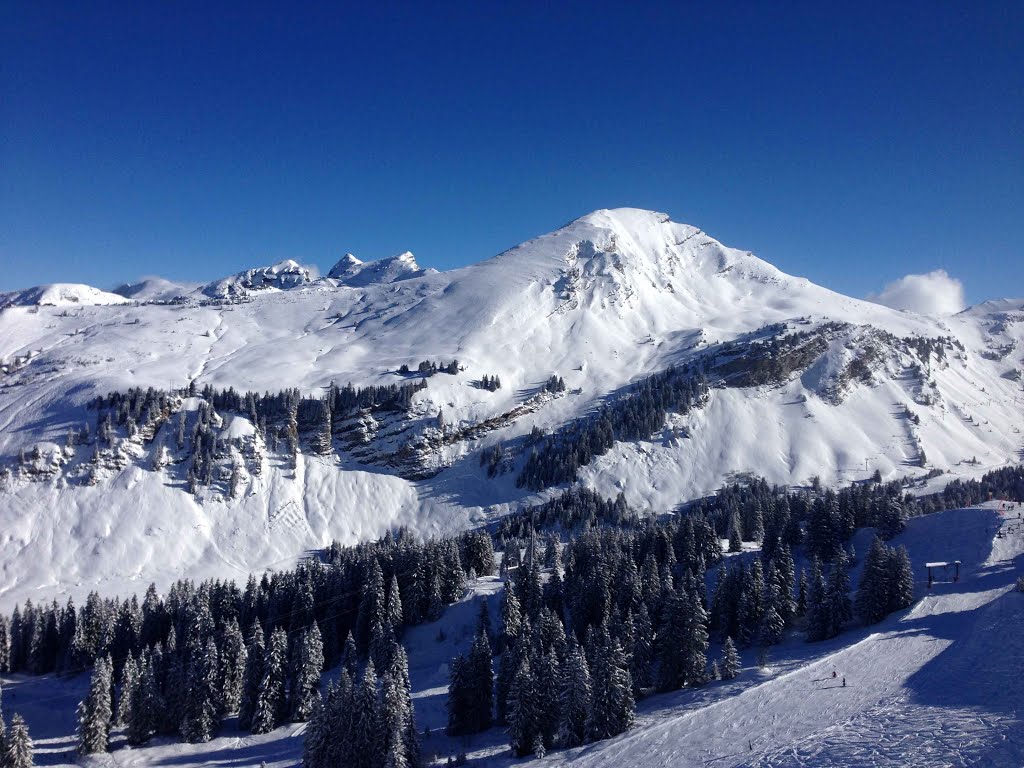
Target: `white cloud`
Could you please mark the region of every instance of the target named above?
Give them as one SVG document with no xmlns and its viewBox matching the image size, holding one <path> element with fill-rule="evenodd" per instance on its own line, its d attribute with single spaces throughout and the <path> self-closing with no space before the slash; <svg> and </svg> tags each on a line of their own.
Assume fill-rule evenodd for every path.
<svg viewBox="0 0 1024 768">
<path fill-rule="evenodd" d="M 955 314 L 965 308 L 963 286 L 960 280 L 951 276 L 945 270 L 940 269 L 924 274 L 910 274 L 888 284 L 879 293 L 868 295 L 868 300 L 896 309 L 905 310 L 931 315 L 946 315 Z"/>
</svg>

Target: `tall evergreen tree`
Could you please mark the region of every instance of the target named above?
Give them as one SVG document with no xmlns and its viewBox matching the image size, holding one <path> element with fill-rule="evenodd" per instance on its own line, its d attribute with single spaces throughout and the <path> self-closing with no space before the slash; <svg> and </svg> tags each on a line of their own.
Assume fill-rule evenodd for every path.
<svg viewBox="0 0 1024 768">
<path fill-rule="evenodd" d="M 284 721 L 286 711 L 287 635 L 283 629 L 277 628 L 272 634 L 270 643 L 266 651 L 263 677 L 260 682 L 252 717 L 251 731 L 255 734 L 268 733 Z"/>
<path fill-rule="evenodd" d="M 246 678 L 247 656 L 247 649 L 236 617 L 232 616 L 225 625 L 220 656 L 220 684 L 222 711 L 225 715 L 239 710 Z"/>
<path fill-rule="evenodd" d="M 377 692 L 377 676 L 372 660 L 368 662 L 361 681 L 354 687 L 352 703 L 353 719 L 351 729 L 351 756 L 353 760 L 353 768 L 378 768 L 383 762 L 383 735 L 380 730 L 382 721 Z"/>
<path fill-rule="evenodd" d="M 909 555 L 905 546 L 901 545 L 891 553 L 889 560 L 890 579 L 892 586 L 892 594 L 891 610 L 900 610 L 909 606 L 913 603 L 914 589 L 913 574 Z"/>
<path fill-rule="evenodd" d="M 726 637 L 723 646 L 723 659 L 721 667 L 721 675 L 723 680 L 734 679 L 738 674 L 740 667 L 740 659 L 735 645 L 730 637 Z"/>
<path fill-rule="evenodd" d="M 685 683 L 686 663 L 684 644 L 687 636 L 687 597 L 682 591 L 672 592 L 664 604 L 664 614 L 662 624 L 658 634 L 658 656 L 659 664 L 657 678 L 657 687 L 659 691 L 668 691 L 680 688 Z"/>
<path fill-rule="evenodd" d="M 220 718 L 219 682 L 220 672 L 219 656 L 214 637 L 208 637 L 203 649 L 193 657 L 189 670 L 189 682 L 185 708 L 181 725 L 181 732 L 186 741 L 193 743 L 203 743 L 212 739 L 219 728 Z"/>
<path fill-rule="evenodd" d="M 634 637 L 630 659 L 630 671 L 633 682 L 635 697 L 639 697 L 644 689 L 649 688 L 652 684 L 651 667 L 654 657 L 654 647 L 653 642 L 654 632 L 649 614 L 646 605 L 642 603 L 639 608 L 634 623 Z"/>
<path fill-rule="evenodd" d="M 874 624 L 881 620 L 889 611 L 889 554 L 881 539 L 875 536 L 865 559 L 861 579 L 854 603 L 855 612 L 864 624 Z"/>
<path fill-rule="evenodd" d="M 125 725 L 128 721 L 130 710 L 139 680 L 138 664 L 133 656 L 129 655 L 122 669 L 121 684 L 114 723 L 116 725 Z"/>
<path fill-rule="evenodd" d="M 391 627 L 396 638 L 400 638 L 404 620 L 401 594 L 396 576 L 392 575 L 389 585 L 386 602 L 385 613 L 385 617 L 387 622 Z"/>
<path fill-rule="evenodd" d="M 111 691 L 112 667 L 104 658 L 96 660 L 91 678 L 89 691 L 86 697 L 78 706 L 78 752 L 84 755 L 108 752 L 109 734 L 111 725 L 112 713 Z"/>
<path fill-rule="evenodd" d="M 519 600 L 507 583 L 503 593 L 502 611 L 501 615 L 502 623 L 502 630 L 501 641 L 499 650 L 503 650 L 516 639 L 520 632 L 522 617 Z"/>
<path fill-rule="evenodd" d="M 247 730 L 251 729 L 261 684 L 266 670 L 266 660 L 264 634 L 259 621 L 255 620 L 250 630 L 246 650 L 246 659 L 244 679 L 239 705 L 239 716 L 238 723 L 240 729 Z"/>
<path fill-rule="evenodd" d="M 307 628 L 303 630 L 297 644 L 292 666 L 290 698 L 291 721 L 302 722 L 308 720 L 312 713 L 314 704 L 320 698 L 319 683 L 324 664 L 324 658 L 321 633 L 315 620 Z"/>
<path fill-rule="evenodd" d="M 449 669 L 449 679 L 447 703 L 448 722 L 447 733 L 451 736 L 459 736 L 469 732 L 469 724 L 471 705 L 470 693 L 471 689 L 471 681 L 468 661 L 465 656 L 459 655 L 452 660 Z"/>
<path fill-rule="evenodd" d="M 537 718 L 539 708 L 536 701 L 534 677 L 528 657 L 523 656 L 511 682 L 508 695 L 507 715 L 509 740 L 513 754 L 518 757 L 526 756 L 534 751 L 535 743 L 539 734 L 539 726 Z"/>
<path fill-rule="evenodd" d="M 821 569 L 821 564 L 818 558 L 814 557 L 811 564 L 811 572 L 808 580 L 806 613 L 807 639 L 812 642 L 827 639 L 833 635 L 830 634 L 833 624 L 825 582 Z"/>
<path fill-rule="evenodd" d="M 848 560 L 844 550 L 840 547 L 834 555 L 826 591 L 827 610 L 829 625 L 828 637 L 835 637 L 840 633 L 844 624 L 853 618 L 852 602 L 849 595 L 851 586 L 848 571 Z"/>
<path fill-rule="evenodd" d="M 0 763 L 5 768 L 30 768 L 34 765 L 33 758 L 33 744 L 26 725 L 20 714 L 15 713 L 12 718 L 10 731 L 0 752 Z"/>
<path fill-rule="evenodd" d="M 163 701 L 160 693 L 155 669 L 151 655 L 147 655 L 143 661 L 138 683 L 132 692 L 127 723 L 127 737 L 130 744 L 141 745 L 150 739 L 157 730 L 158 721 L 163 709 Z"/>
<path fill-rule="evenodd" d="M 592 704 L 587 723 L 588 737 L 593 740 L 606 739 L 628 730 L 634 722 L 635 706 L 632 690 L 632 685 L 627 662 L 618 643 L 607 636 L 607 631 L 602 631 L 592 669 Z"/>
<path fill-rule="evenodd" d="M 378 560 L 374 556 L 371 560 L 366 581 L 363 586 L 355 630 L 355 640 L 358 650 L 364 655 L 369 651 L 372 627 L 375 621 L 382 623 L 385 615 L 386 601 L 383 576 Z"/>
<path fill-rule="evenodd" d="M 391 656 L 391 662 L 387 672 L 396 687 L 394 695 L 401 696 L 401 706 L 404 718 L 400 726 L 402 743 L 406 760 L 409 766 L 419 766 L 422 762 L 422 756 L 418 733 L 416 727 L 411 685 L 408 668 L 408 657 L 403 647 L 398 643 Z"/>
<path fill-rule="evenodd" d="M 577 746 L 584 743 L 587 734 L 586 730 L 587 718 L 591 708 L 591 678 L 586 659 L 579 646 L 574 643 L 570 648 L 560 670 L 559 689 L 559 704 L 560 714 L 558 734 L 559 741 L 566 747 Z"/>
<path fill-rule="evenodd" d="M 706 683 L 707 673 L 707 663 L 706 654 L 708 647 L 707 617 L 701 601 L 694 591 L 687 595 L 687 611 L 685 621 L 684 648 L 684 667 L 683 672 L 687 685 L 698 686 Z"/>
</svg>

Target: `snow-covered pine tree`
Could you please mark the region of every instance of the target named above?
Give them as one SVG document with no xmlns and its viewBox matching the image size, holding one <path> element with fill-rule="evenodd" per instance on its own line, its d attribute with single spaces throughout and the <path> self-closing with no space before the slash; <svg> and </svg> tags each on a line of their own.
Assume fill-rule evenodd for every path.
<svg viewBox="0 0 1024 768">
<path fill-rule="evenodd" d="M 467 658 L 459 654 L 452 661 L 449 668 L 449 679 L 447 703 L 448 723 L 446 732 L 450 736 L 459 736 L 469 732 L 469 724 L 471 684 Z"/>
<path fill-rule="evenodd" d="M 808 553 L 822 560 L 828 559 L 838 547 L 839 542 L 836 533 L 835 523 L 830 512 L 830 507 L 819 497 L 812 505 L 806 531 L 805 542 Z"/>
<path fill-rule="evenodd" d="M 861 579 L 854 603 L 855 612 L 862 622 L 869 625 L 879 622 L 889 612 L 889 552 L 879 537 L 875 536 L 865 559 Z"/>
<path fill-rule="evenodd" d="M 138 665 L 134 657 L 129 654 L 122 670 L 120 690 L 117 705 L 116 715 L 114 719 L 114 725 L 120 726 L 127 724 L 134 694 L 139 682 L 139 672 Z"/>
<path fill-rule="evenodd" d="M 228 714 L 238 711 L 240 704 L 244 685 L 247 662 L 247 650 L 237 618 L 233 616 L 225 623 L 221 644 L 220 663 L 220 683 L 222 714 Z"/>
<path fill-rule="evenodd" d="M 143 661 L 138 682 L 131 698 L 127 723 L 127 737 L 130 744 L 139 745 L 149 740 L 156 732 L 159 715 L 163 709 L 163 703 L 160 693 L 156 673 L 151 654 L 147 654 Z"/>
<path fill-rule="evenodd" d="M 287 635 L 283 629 L 277 627 L 272 634 L 270 643 L 266 651 L 265 658 L 264 673 L 260 683 L 253 712 L 251 730 L 253 734 L 268 733 L 284 721 L 287 705 L 285 686 L 287 671 Z"/>
<path fill-rule="evenodd" d="M 78 706 L 78 752 L 83 755 L 102 753 L 107 752 L 112 715 L 111 694 L 112 667 L 105 658 L 100 658 L 95 663 L 87 696 Z"/>
<path fill-rule="evenodd" d="M 466 575 L 461 562 L 461 558 L 458 547 L 454 539 L 446 539 L 443 545 L 443 556 L 441 564 L 441 596 L 444 603 L 449 604 L 459 600 L 462 596 L 466 586 Z"/>
<path fill-rule="evenodd" d="M 383 762 L 383 740 L 381 730 L 381 719 L 377 691 L 377 676 L 372 660 L 367 663 L 361 682 L 354 686 L 352 701 L 351 754 L 353 768 L 378 768 Z"/>
<path fill-rule="evenodd" d="M 383 740 L 383 765 L 387 768 L 408 768 L 410 764 L 404 738 L 411 715 L 400 680 L 386 670 L 381 677 L 381 692 L 379 712 L 380 716 L 380 734 Z"/>
<path fill-rule="evenodd" d="M 330 703 L 336 696 L 336 685 L 332 680 L 328 685 L 325 699 L 318 697 L 314 702 L 313 708 L 303 735 L 303 757 L 302 762 L 303 768 L 327 768 L 330 764 L 328 755 L 332 734 L 329 719 Z"/>
<path fill-rule="evenodd" d="M 887 540 L 892 538 L 904 530 L 906 526 L 907 512 L 902 500 L 898 497 L 892 497 L 883 508 L 878 524 L 879 534 L 883 539 Z"/>
<path fill-rule="evenodd" d="M 499 651 L 502 651 L 515 641 L 519 634 L 522 621 L 522 615 L 519 601 L 514 592 L 507 583 L 503 593 L 502 609 L 501 614 L 502 627 L 499 646 Z"/>
<path fill-rule="evenodd" d="M 341 662 L 342 667 L 348 672 L 349 678 L 353 681 L 357 679 L 358 660 L 359 658 L 358 651 L 351 633 L 346 632 L 343 648 Z"/>
<path fill-rule="evenodd" d="M 404 620 L 403 615 L 403 606 L 398 581 L 396 576 L 392 575 L 389 583 L 386 602 L 385 615 L 388 624 L 390 624 L 392 631 L 396 639 L 401 637 Z"/>
<path fill-rule="evenodd" d="M 312 713 L 314 704 L 320 699 L 319 688 L 320 676 L 323 671 L 324 659 L 321 635 L 317 624 L 315 620 L 300 634 L 293 663 L 295 668 L 290 678 L 292 682 L 290 694 L 290 703 L 291 721 L 302 722 L 308 720 Z"/>
<path fill-rule="evenodd" d="M 851 587 L 848 569 L 848 560 L 845 552 L 840 546 L 834 556 L 826 590 L 826 600 L 828 605 L 829 627 L 828 637 L 835 637 L 840 633 L 844 624 L 853 618 L 853 612 L 852 603 L 849 595 Z"/>
<path fill-rule="evenodd" d="M 10 732 L 6 735 L 5 744 L 0 744 L 0 764 L 5 768 L 30 768 L 34 765 L 33 758 L 33 744 L 26 725 L 21 715 L 16 713 L 12 716 Z"/>
<path fill-rule="evenodd" d="M 382 669 L 386 668 L 390 661 L 390 655 L 393 647 L 396 643 L 391 626 L 385 614 L 380 616 L 374 617 L 371 629 L 369 652 L 370 657 L 377 668 Z"/>
<path fill-rule="evenodd" d="M 781 543 L 773 562 L 776 566 L 776 577 L 779 600 L 777 609 L 785 625 L 791 624 L 795 617 L 797 608 L 794 598 L 795 576 L 795 566 L 790 548 L 787 544 Z"/>
<path fill-rule="evenodd" d="M 685 681 L 685 645 L 687 626 L 687 602 L 686 595 L 679 591 L 675 591 L 666 598 L 664 605 L 662 624 L 658 634 L 658 658 L 657 689 L 662 692 L 674 690 L 682 687 Z"/>
<path fill-rule="evenodd" d="M 723 680 L 727 680 L 734 679 L 738 674 L 740 667 L 740 659 L 735 645 L 730 636 L 726 637 L 723 646 L 723 658 L 721 668 L 721 675 Z"/>
<path fill-rule="evenodd" d="M 0 614 L 0 674 L 10 672 L 10 632 L 7 617 Z"/>
<path fill-rule="evenodd" d="M 238 724 L 240 729 L 247 730 L 251 729 L 261 682 L 266 670 L 265 645 L 263 630 L 257 618 L 250 629 L 246 650 L 246 661 L 244 678 L 239 705 L 239 715 Z"/>
<path fill-rule="evenodd" d="M 324 765 L 329 767 L 354 765 L 356 761 L 354 750 L 354 725 L 355 721 L 353 681 L 344 667 L 340 672 L 337 685 L 334 689 L 333 696 L 328 696 L 324 703 L 328 738 L 324 749 L 325 761 Z"/>
<path fill-rule="evenodd" d="M 508 691 L 507 716 L 510 748 L 515 756 L 522 757 L 533 753 L 537 738 L 540 734 L 537 719 L 538 706 L 536 700 L 534 678 L 528 657 L 524 655 L 520 661 Z"/>
<path fill-rule="evenodd" d="M 608 637 L 607 630 L 602 628 L 597 644 L 592 672 L 592 703 L 586 727 L 589 740 L 599 740 L 609 738 L 627 730 L 633 725 L 635 713 L 635 702 L 632 692 L 632 684 L 626 659 L 618 642 Z"/>
<path fill-rule="evenodd" d="M 559 688 L 559 702 L 560 714 L 558 736 L 559 742 L 566 747 L 577 746 L 585 742 L 587 718 L 591 707 L 591 682 L 589 668 L 584 655 L 578 645 L 573 642 L 560 669 Z"/>
<path fill-rule="evenodd" d="M 172 631 L 169 640 L 167 658 L 167 666 L 163 688 L 165 708 L 161 715 L 158 727 L 159 733 L 170 734 L 178 731 L 185 711 L 188 688 L 188 680 L 187 669 L 181 653 L 175 651 L 170 647 L 175 635 Z"/>
<path fill-rule="evenodd" d="M 370 569 L 363 587 L 355 629 L 355 642 L 360 653 L 365 655 L 369 651 L 372 628 L 375 621 L 382 622 L 384 617 L 386 599 L 385 595 L 383 575 L 377 559 L 373 556 L 370 563 Z"/>
<path fill-rule="evenodd" d="M 181 727 L 181 733 L 184 739 L 191 743 L 203 743 L 211 740 L 219 729 L 220 722 L 219 677 L 220 668 L 218 651 L 214 638 L 209 636 L 202 651 L 195 655 L 190 665 L 188 691 Z"/>
<path fill-rule="evenodd" d="M 545 653 L 538 653 L 534 674 L 534 689 L 537 711 L 537 725 L 543 747 L 547 750 L 554 746 L 560 715 L 560 706 L 558 685 L 560 664 L 554 648 Z"/>
<path fill-rule="evenodd" d="M 406 758 L 407 764 L 414 767 L 421 765 L 422 761 L 421 747 L 416 726 L 410 679 L 408 668 L 408 657 L 402 645 L 397 644 L 391 656 L 391 662 L 388 672 L 397 687 L 397 692 L 402 698 L 402 708 L 404 715 L 404 723 L 401 728 L 401 736 Z"/>
<path fill-rule="evenodd" d="M 914 589 L 913 574 L 909 555 L 905 546 L 901 545 L 890 554 L 889 563 L 891 590 L 890 610 L 900 610 L 910 606 L 913 602 Z"/>
<path fill-rule="evenodd" d="M 808 580 L 806 604 L 806 623 L 807 639 L 811 642 L 829 639 L 833 622 L 830 615 L 830 602 L 827 598 L 826 585 L 822 573 L 820 561 L 816 555 L 812 560 L 810 576 Z"/>
<path fill-rule="evenodd" d="M 634 629 L 634 635 L 632 653 L 629 657 L 630 663 L 630 671 L 633 682 L 635 698 L 641 696 L 644 689 L 649 688 L 652 684 L 651 667 L 654 656 L 654 647 L 653 642 L 654 632 L 646 604 L 641 603 L 633 621 Z"/>
<path fill-rule="evenodd" d="M 807 603 L 808 585 L 806 573 L 805 569 L 801 568 L 799 580 L 798 581 L 797 594 L 795 602 L 795 615 L 800 618 L 806 616 Z"/>
<path fill-rule="evenodd" d="M 687 684 L 694 687 L 702 685 L 707 681 L 707 661 L 706 654 L 708 646 L 707 616 L 702 603 L 696 592 L 692 592 L 687 595 L 687 612 L 685 620 L 684 651 L 684 667 L 683 674 Z"/>
<path fill-rule="evenodd" d="M 764 647 L 774 645 L 780 641 L 785 628 L 785 623 L 779 609 L 781 601 L 777 575 L 773 563 L 769 565 L 765 586 L 764 612 L 761 619 L 761 624 L 759 632 L 759 642 Z"/>
</svg>

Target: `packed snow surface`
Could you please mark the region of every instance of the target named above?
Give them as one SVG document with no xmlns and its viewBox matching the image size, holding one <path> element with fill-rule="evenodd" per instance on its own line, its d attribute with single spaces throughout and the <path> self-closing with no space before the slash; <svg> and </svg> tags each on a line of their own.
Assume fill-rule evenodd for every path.
<svg viewBox="0 0 1024 768">
<path fill-rule="evenodd" d="M 942 319 L 900 311 L 828 291 L 655 211 L 599 210 L 478 264 L 442 273 L 421 269 L 411 254 L 366 263 L 347 257 L 322 280 L 294 261 L 245 271 L 166 301 L 176 288 L 150 284 L 151 304 L 77 285 L 72 292 L 51 286 L 5 295 L 0 312 L 0 474 L 0 547 L 0 609 L 27 598 L 82 597 L 92 588 L 141 591 L 154 579 L 161 587 L 185 571 L 195 578 L 238 575 L 284 563 L 335 538 L 350 544 L 403 524 L 424 535 L 474 525 L 546 496 L 515 486 L 533 427 L 550 432 L 627 392 L 631 383 L 738 339 L 750 344 L 773 333 L 821 333 L 824 352 L 773 385 L 712 389 L 707 404 L 683 416 L 671 414 L 649 439 L 621 443 L 580 470 L 580 481 L 610 496 L 622 491 L 633 506 L 662 513 L 748 472 L 788 485 L 847 483 L 878 471 L 886 480 L 935 468 L 967 477 L 1019 460 L 1022 443 L 1021 379 L 1024 321 L 1021 301 L 990 303 Z M 95 486 L 67 478 L 61 467 L 87 464 L 93 445 L 65 446 L 69 429 L 96 428 L 96 413 L 85 406 L 96 396 L 133 387 L 179 390 L 190 384 L 262 392 L 293 388 L 318 396 L 332 383 L 365 386 L 413 382 L 419 361 L 460 361 L 457 375 L 437 374 L 412 398 L 409 433 L 437 437 L 418 477 L 339 448 L 325 457 L 301 453 L 293 470 L 280 452 L 264 450 L 262 473 L 243 476 L 238 495 L 186 491 L 183 465 L 153 470 L 152 448 L 140 438 L 124 442 L 119 468 L 97 472 Z M 514 450 L 508 471 L 488 479 L 480 452 L 500 444 Z M 244 437 L 245 425 L 224 413 L 223 440 Z M 395 448 L 386 423 L 368 447 L 383 452 Z M 541 387 L 553 374 L 565 379 L 566 392 L 542 397 Z M 479 385 L 484 375 L 501 377 L 496 392 Z M 39 298 L 65 296 L 53 307 Z"/>
</svg>

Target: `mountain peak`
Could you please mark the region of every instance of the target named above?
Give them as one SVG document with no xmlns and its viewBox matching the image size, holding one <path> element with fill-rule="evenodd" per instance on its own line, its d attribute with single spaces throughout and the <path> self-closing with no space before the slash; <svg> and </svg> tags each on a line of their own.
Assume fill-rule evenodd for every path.
<svg viewBox="0 0 1024 768">
<path fill-rule="evenodd" d="M 129 299 L 115 293 L 109 293 L 88 285 L 73 283 L 53 283 L 34 287 L 0 295 L 0 308 L 7 306 L 57 306 L 62 307 L 108 305 L 129 303 Z"/>
<path fill-rule="evenodd" d="M 293 259 L 286 259 L 272 265 L 250 269 L 211 283 L 202 288 L 202 293 L 213 298 L 235 298 L 248 295 L 252 291 L 273 289 L 284 290 L 307 284 L 312 280 L 309 270 Z"/>
<path fill-rule="evenodd" d="M 406 251 L 394 256 L 364 263 L 351 254 L 346 254 L 329 272 L 329 277 L 338 280 L 340 284 L 352 287 L 363 287 L 374 284 L 386 284 L 434 273 L 437 270 L 420 268 L 412 252 Z"/>
</svg>

